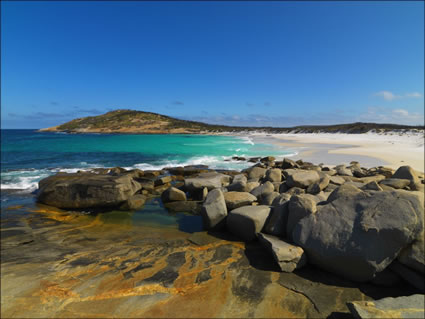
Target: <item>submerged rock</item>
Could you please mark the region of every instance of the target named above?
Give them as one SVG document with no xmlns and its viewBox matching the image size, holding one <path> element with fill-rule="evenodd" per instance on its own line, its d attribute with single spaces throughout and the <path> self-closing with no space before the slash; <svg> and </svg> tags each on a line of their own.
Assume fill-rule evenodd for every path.
<svg viewBox="0 0 425 319">
<path fill-rule="evenodd" d="M 164 204 L 165 208 L 166 208 L 171 212 L 175 213 L 180 212 L 184 212 L 194 214 L 200 214 L 201 212 L 201 208 L 202 202 L 200 201 L 175 201 L 173 202 L 169 202 Z"/>
</svg>

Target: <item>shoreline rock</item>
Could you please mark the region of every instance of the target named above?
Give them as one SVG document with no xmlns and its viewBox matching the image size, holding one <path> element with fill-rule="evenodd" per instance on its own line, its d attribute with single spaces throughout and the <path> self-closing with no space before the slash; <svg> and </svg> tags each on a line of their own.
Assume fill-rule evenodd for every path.
<svg viewBox="0 0 425 319">
<path fill-rule="evenodd" d="M 391 277 L 381 276 L 375 280 L 375 276 L 390 268 L 401 269 L 401 277 L 406 274 L 404 280 L 413 284 L 412 275 L 407 271 L 413 271 L 419 279 L 424 279 L 424 251 L 419 245 L 423 244 L 424 217 L 423 182 L 410 167 L 404 166 L 395 171 L 384 167 L 365 169 L 357 163 L 330 168 L 301 161 L 294 162 L 288 159 L 278 162 L 266 156 L 253 166 L 241 172 L 229 171 L 214 171 L 205 166 L 168 168 L 160 171 L 127 170 L 120 168 L 98 170 L 96 174 L 84 172 L 71 174 L 58 173 L 41 181 L 37 198 L 39 202 L 64 209 L 117 208 L 124 210 L 139 210 L 146 198 L 161 197 L 163 205 L 171 212 L 183 212 L 202 215 L 205 229 L 226 231 L 247 242 L 255 240 L 259 237 L 271 245 L 270 256 L 273 257 L 273 247 L 296 244 L 303 249 L 309 263 L 354 281 L 381 281 Z"/>
</svg>

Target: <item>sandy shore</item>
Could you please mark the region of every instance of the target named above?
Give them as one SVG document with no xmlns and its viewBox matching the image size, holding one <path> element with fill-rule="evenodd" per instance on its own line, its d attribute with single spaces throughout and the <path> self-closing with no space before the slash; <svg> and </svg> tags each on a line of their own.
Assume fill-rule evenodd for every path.
<svg viewBox="0 0 425 319">
<path fill-rule="evenodd" d="M 405 165 L 409 165 L 418 171 L 424 172 L 424 133 L 409 132 L 405 133 L 392 132 L 385 134 L 370 133 L 360 134 L 331 134 L 327 133 L 311 134 L 270 134 L 258 133 L 249 135 L 255 142 L 273 144 L 282 146 L 286 150 L 296 151 L 297 155 L 290 157 L 294 159 L 301 159 L 318 164 L 323 163 L 327 165 L 348 164 L 352 161 L 357 161 L 364 167 L 371 167 L 381 165 L 396 169 L 401 166 Z"/>
</svg>

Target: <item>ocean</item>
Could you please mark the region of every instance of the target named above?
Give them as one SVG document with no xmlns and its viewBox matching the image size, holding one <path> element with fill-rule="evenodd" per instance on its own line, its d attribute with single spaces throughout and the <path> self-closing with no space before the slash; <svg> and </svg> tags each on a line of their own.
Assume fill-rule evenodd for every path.
<svg viewBox="0 0 425 319">
<path fill-rule="evenodd" d="M 250 157 L 271 155 L 280 157 L 292 154 L 273 145 L 254 143 L 250 137 L 244 137 L 200 135 L 163 135 L 121 134 L 74 134 L 43 132 L 38 132 L 34 130 L 1 130 L 1 189 L 20 189 L 31 191 L 36 190 L 39 180 L 60 171 L 71 172 L 99 167 L 111 167 L 120 166 L 128 169 L 137 168 L 145 170 L 174 166 L 197 165 L 207 165 L 211 168 L 220 169 L 233 169 L 240 170 L 252 165 L 252 163 L 231 160 L 232 156 Z"/>
<path fill-rule="evenodd" d="M 2 214 L 2 219 L 10 214 L 25 213 L 30 209 L 35 210 L 35 194 L 40 180 L 59 171 L 72 172 L 100 167 L 112 167 L 119 166 L 127 169 L 138 168 L 143 170 L 156 169 L 174 166 L 197 165 L 207 165 L 211 168 L 241 170 L 254 164 L 248 162 L 231 160 L 234 155 L 245 158 L 270 155 L 280 157 L 289 155 L 294 152 L 287 150 L 283 150 L 273 145 L 256 143 L 249 137 L 205 135 L 154 135 L 132 134 L 74 134 L 43 132 L 38 132 L 34 130 L 1 130 L 1 184 L 2 194 L 1 198 Z M 146 204 L 142 214 L 131 215 L 133 222 L 137 220 L 142 223 L 157 221 L 161 225 L 177 223 L 187 219 L 187 216 L 170 216 L 157 199 Z M 7 209 L 14 206 L 24 208 L 16 209 Z M 111 217 L 116 222 L 119 219 Z"/>
</svg>

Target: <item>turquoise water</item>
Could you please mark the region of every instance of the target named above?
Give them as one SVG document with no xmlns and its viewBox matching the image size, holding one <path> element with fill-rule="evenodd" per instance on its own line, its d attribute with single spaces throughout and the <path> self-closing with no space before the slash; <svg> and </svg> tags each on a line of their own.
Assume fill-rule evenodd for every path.
<svg viewBox="0 0 425 319">
<path fill-rule="evenodd" d="M 250 163 L 230 160 L 234 156 L 253 157 L 270 155 L 279 156 L 288 155 L 291 151 L 279 149 L 272 145 L 257 143 L 247 137 L 192 135 L 118 135 L 82 134 L 42 133 L 31 130 L 1 130 L 1 205 L 3 209 L 0 218 L 5 221 L 10 216 L 28 213 L 36 208 L 33 191 L 37 189 L 38 181 L 59 171 L 73 172 L 99 167 L 112 167 L 119 166 L 127 168 L 156 169 L 173 166 L 196 165 L 207 165 L 211 168 L 239 170 L 254 165 Z M 188 233 L 202 230 L 202 220 L 200 216 L 195 216 L 185 213 L 169 213 L 162 204 L 161 199 L 150 199 L 141 210 L 131 212 L 113 211 L 100 214 L 101 220 L 105 223 L 159 227 L 172 227 Z M 6 209 L 14 206 L 18 208 Z"/>
<path fill-rule="evenodd" d="M 288 155 L 292 151 L 279 149 L 272 145 L 255 143 L 248 137 L 193 135 L 160 135 L 86 134 L 42 133 L 31 130 L 2 130 L 1 142 L 1 189 L 23 189 L 31 191 L 36 189 L 39 180 L 59 171 L 74 172 L 78 170 L 96 167 L 110 167 L 119 166 L 127 168 L 158 169 L 169 166 L 199 165 L 207 165 L 211 168 L 222 169 L 242 169 L 248 167 L 253 163 L 233 161 L 230 160 L 232 156 L 241 156 L 248 157 L 272 155 L 277 156 Z"/>
</svg>

